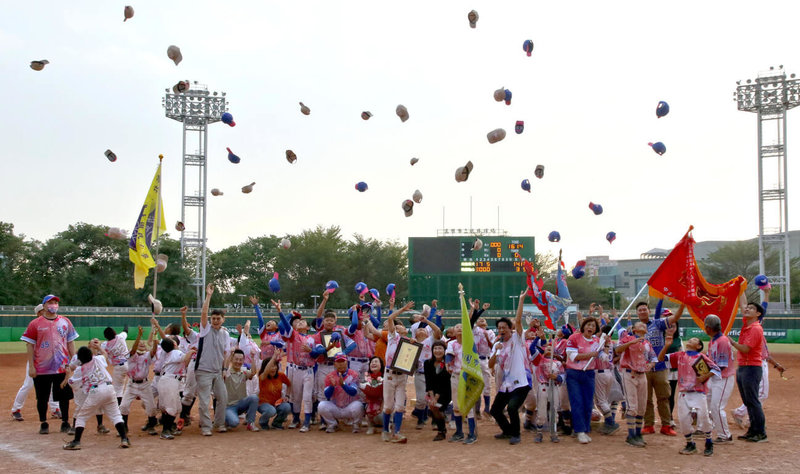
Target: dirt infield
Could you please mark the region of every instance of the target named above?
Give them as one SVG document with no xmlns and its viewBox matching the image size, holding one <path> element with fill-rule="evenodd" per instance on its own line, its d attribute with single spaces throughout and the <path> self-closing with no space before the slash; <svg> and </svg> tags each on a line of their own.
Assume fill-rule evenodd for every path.
<svg viewBox="0 0 800 474">
<path fill-rule="evenodd" d="M 80 451 L 65 451 L 60 448 L 68 436 L 61 434 L 39 435 L 34 393 L 30 393 L 23 410 L 25 422 L 16 422 L 9 415 L 13 399 L 24 378 L 25 354 L 0 354 L 0 397 L 6 411 L 0 424 L 0 472 L 24 471 L 37 472 L 143 472 L 150 471 L 173 472 L 207 469 L 217 472 L 252 472 L 265 469 L 286 472 L 380 472 L 404 470 L 415 472 L 464 472 L 487 471 L 499 472 L 543 470 L 551 472 L 688 472 L 793 472 L 798 466 L 793 454 L 800 440 L 793 403 L 800 391 L 800 376 L 783 381 L 774 370 L 770 370 L 770 395 L 765 404 L 769 442 L 756 444 L 736 441 L 731 445 L 717 446 L 713 457 L 677 455 L 683 440 L 658 434 L 646 436 L 649 446 L 644 449 L 627 447 L 622 429 L 610 437 L 595 434 L 593 443 L 583 446 L 570 437 L 557 444 L 534 445 L 531 434 L 524 434 L 522 443 L 516 447 L 492 437 L 499 431 L 493 422 L 485 417 L 478 422 L 478 442 L 470 446 L 445 442 L 433 443 L 430 427 L 418 432 L 407 415 L 403 431 L 408 437 L 408 445 L 396 445 L 382 442 L 379 435 L 353 434 L 348 430 L 330 434 L 314 430 L 303 434 L 295 430 L 248 432 L 241 427 L 223 434 L 202 438 L 195 422 L 181 436 L 169 442 L 146 435 L 138 429 L 145 421 L 140 405 L 134 405 L 130 419 L 132 449 L 118 449 L 115 434 L 97 435 L 94 420 L 89 420 Z M 800 354 L 781 354 L 778 358 L 788 369 L 787 376 L 800 375 Z M 735 390 L 728 407 L 736 407 L 741 400 Z M 58 431 L 58 420 L 51 420 L 51 431 Z M 734 437 L 743 432 L 732 423 Z M 410 384 L 409 401 L 415 396 Z"/>
</svg>

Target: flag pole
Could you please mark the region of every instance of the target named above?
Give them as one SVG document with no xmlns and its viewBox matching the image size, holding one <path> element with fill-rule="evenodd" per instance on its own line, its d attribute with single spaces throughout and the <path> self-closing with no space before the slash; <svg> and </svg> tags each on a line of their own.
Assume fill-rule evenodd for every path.
<svg viewBox="0 0 800 474">
<path fill-rule="evenodd" d="M 157 259 L 159 254 L 160 234 L 160 221 L 161 217 L 160 213 L 161 209 L 161 186 L 162 182 L 161 177 L 161 165 L 163 158 L 163 154 L 159 154 L 159 162 L 158 183 L 156 209 L 156 220 L 154 224 L 154 231 L 156 238 L 156 249 L 155 254 Z M 158 267 L 157 264 L 154 272 L 153 293 L 153 298 L 157 299 L 157 289 Z"/>
<path fill-rule="evenodd" d="M 644 285 L 639 291 L 636 295 L 631 301 L 625 310 L 617 319 L 609 332 L 609 336 L 603 333 L 600 340 L 600 347 L 603 347 L 605 341 L 606 335 L 610 338 L 616 328 L 619 324 L 625 314 L 629 311 L 631 307 L 636 301 L 645 289 L 648 288 L 648 285 Z M 588 367 L 594 359 L 592 356 L 586 363 L 582 370 L 586 371 Z"/>
</svg>

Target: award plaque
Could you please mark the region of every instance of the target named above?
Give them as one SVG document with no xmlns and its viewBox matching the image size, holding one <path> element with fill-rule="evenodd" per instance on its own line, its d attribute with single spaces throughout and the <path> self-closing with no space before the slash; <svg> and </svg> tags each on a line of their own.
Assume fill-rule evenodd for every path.
<svg viewBox="0 0 800 474">
<path fill-rule="evenodd" d="M 341 346 L 344 339 L 342 333 L 339 331 L 334 331 L 334 333 L 338 333 L 340 337 L 339 340 L 339 346 L 335 346 L 327 351 L 327 358 L 333 358 L 337 354 L 344 351 Z M 331 341 L 331 337 L 333 333 L 325 334 L 321 335 L 322 344 L 326 349 Z"/>
<path fill-rule="evenodd" d="M 692 367 L 697 376 L 703 376 L 709 373 L 711 370 L 703 357 L 701 356 L 693 363 Z"/>
<path fill-rule="evenodd" d="M 418 362 L 423 346 L 417 342 L 406 339 L 400 339 L 393 359 L 389 369 L 399 371 L 408 374 L 412 374 L 416 372 L 418 366 Z"/>
</svg>

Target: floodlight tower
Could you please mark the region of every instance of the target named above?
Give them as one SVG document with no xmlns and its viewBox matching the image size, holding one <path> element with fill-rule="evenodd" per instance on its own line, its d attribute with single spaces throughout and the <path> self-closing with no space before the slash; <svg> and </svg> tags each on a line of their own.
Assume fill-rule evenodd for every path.
<svg viewBox="0 0 800 474">
<path fill-rule="evenodd" d="M 779 270 L 777 275 L 768 275 L 771 284 L 779 287 L 781 300 L 786 309 L 790 309 L 790 248 L 788 219 L 786 141 L 786 111 L 800 105 L 800 81 L 792 73 L 788 81 L 782 65 L 777 68 L 772 67 L 767 71 L 760 73 L 755 80 L 737 81 L 737 88 L 733 95 L 739 110 L 757 113 L 758 117 L 759 239 L 759 272 L 765 275 L 765 250 L 775 249 L 779 256 Z"/>
<path fill-rule="evenodd" d="M 181 258 L 195 260 L 195 270 L 191 285 L 195 287 L 198 308 L 202 306 L 206 277 L 206 241 L 207 161 L 207 128 L 209 124 L 220 121 L 222 113 L 227 112 L 226 93 L 209 92 L 206 86 L 193 81 L 188 89 L 183 92 L 166 90 L 167 94 L 162 101 L 166 117 L 183 123 L 183 143 L 181 220 L 186 228 L 181 233 Z M 189 190 L 187 186 L 197 188 Z"/>
</svg>

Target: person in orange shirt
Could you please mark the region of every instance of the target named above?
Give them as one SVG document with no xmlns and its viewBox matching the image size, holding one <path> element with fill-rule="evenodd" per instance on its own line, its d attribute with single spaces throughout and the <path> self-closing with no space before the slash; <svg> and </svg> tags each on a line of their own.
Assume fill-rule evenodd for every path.
<svg viewBox="0 0 800 474">
<path fill-rule="evenodd" d="M 261 415 L 259 422 L 260 429 L 266 430 L 270 429 L 269 419 L 273 417 L 272 428 L 282 430 L 283 424 L 291 410 L 291 405 L 282 398 L 282 388 L 285 384 L 289 389 L 291 386 L 291 382 L 284 372 L 280 372 L 280 361 L 283 356 L 283 350 L 276 348 L 271 358 L 263 360 L 259 374 L 259 405 L 257 410 Z"/>
</svg>

